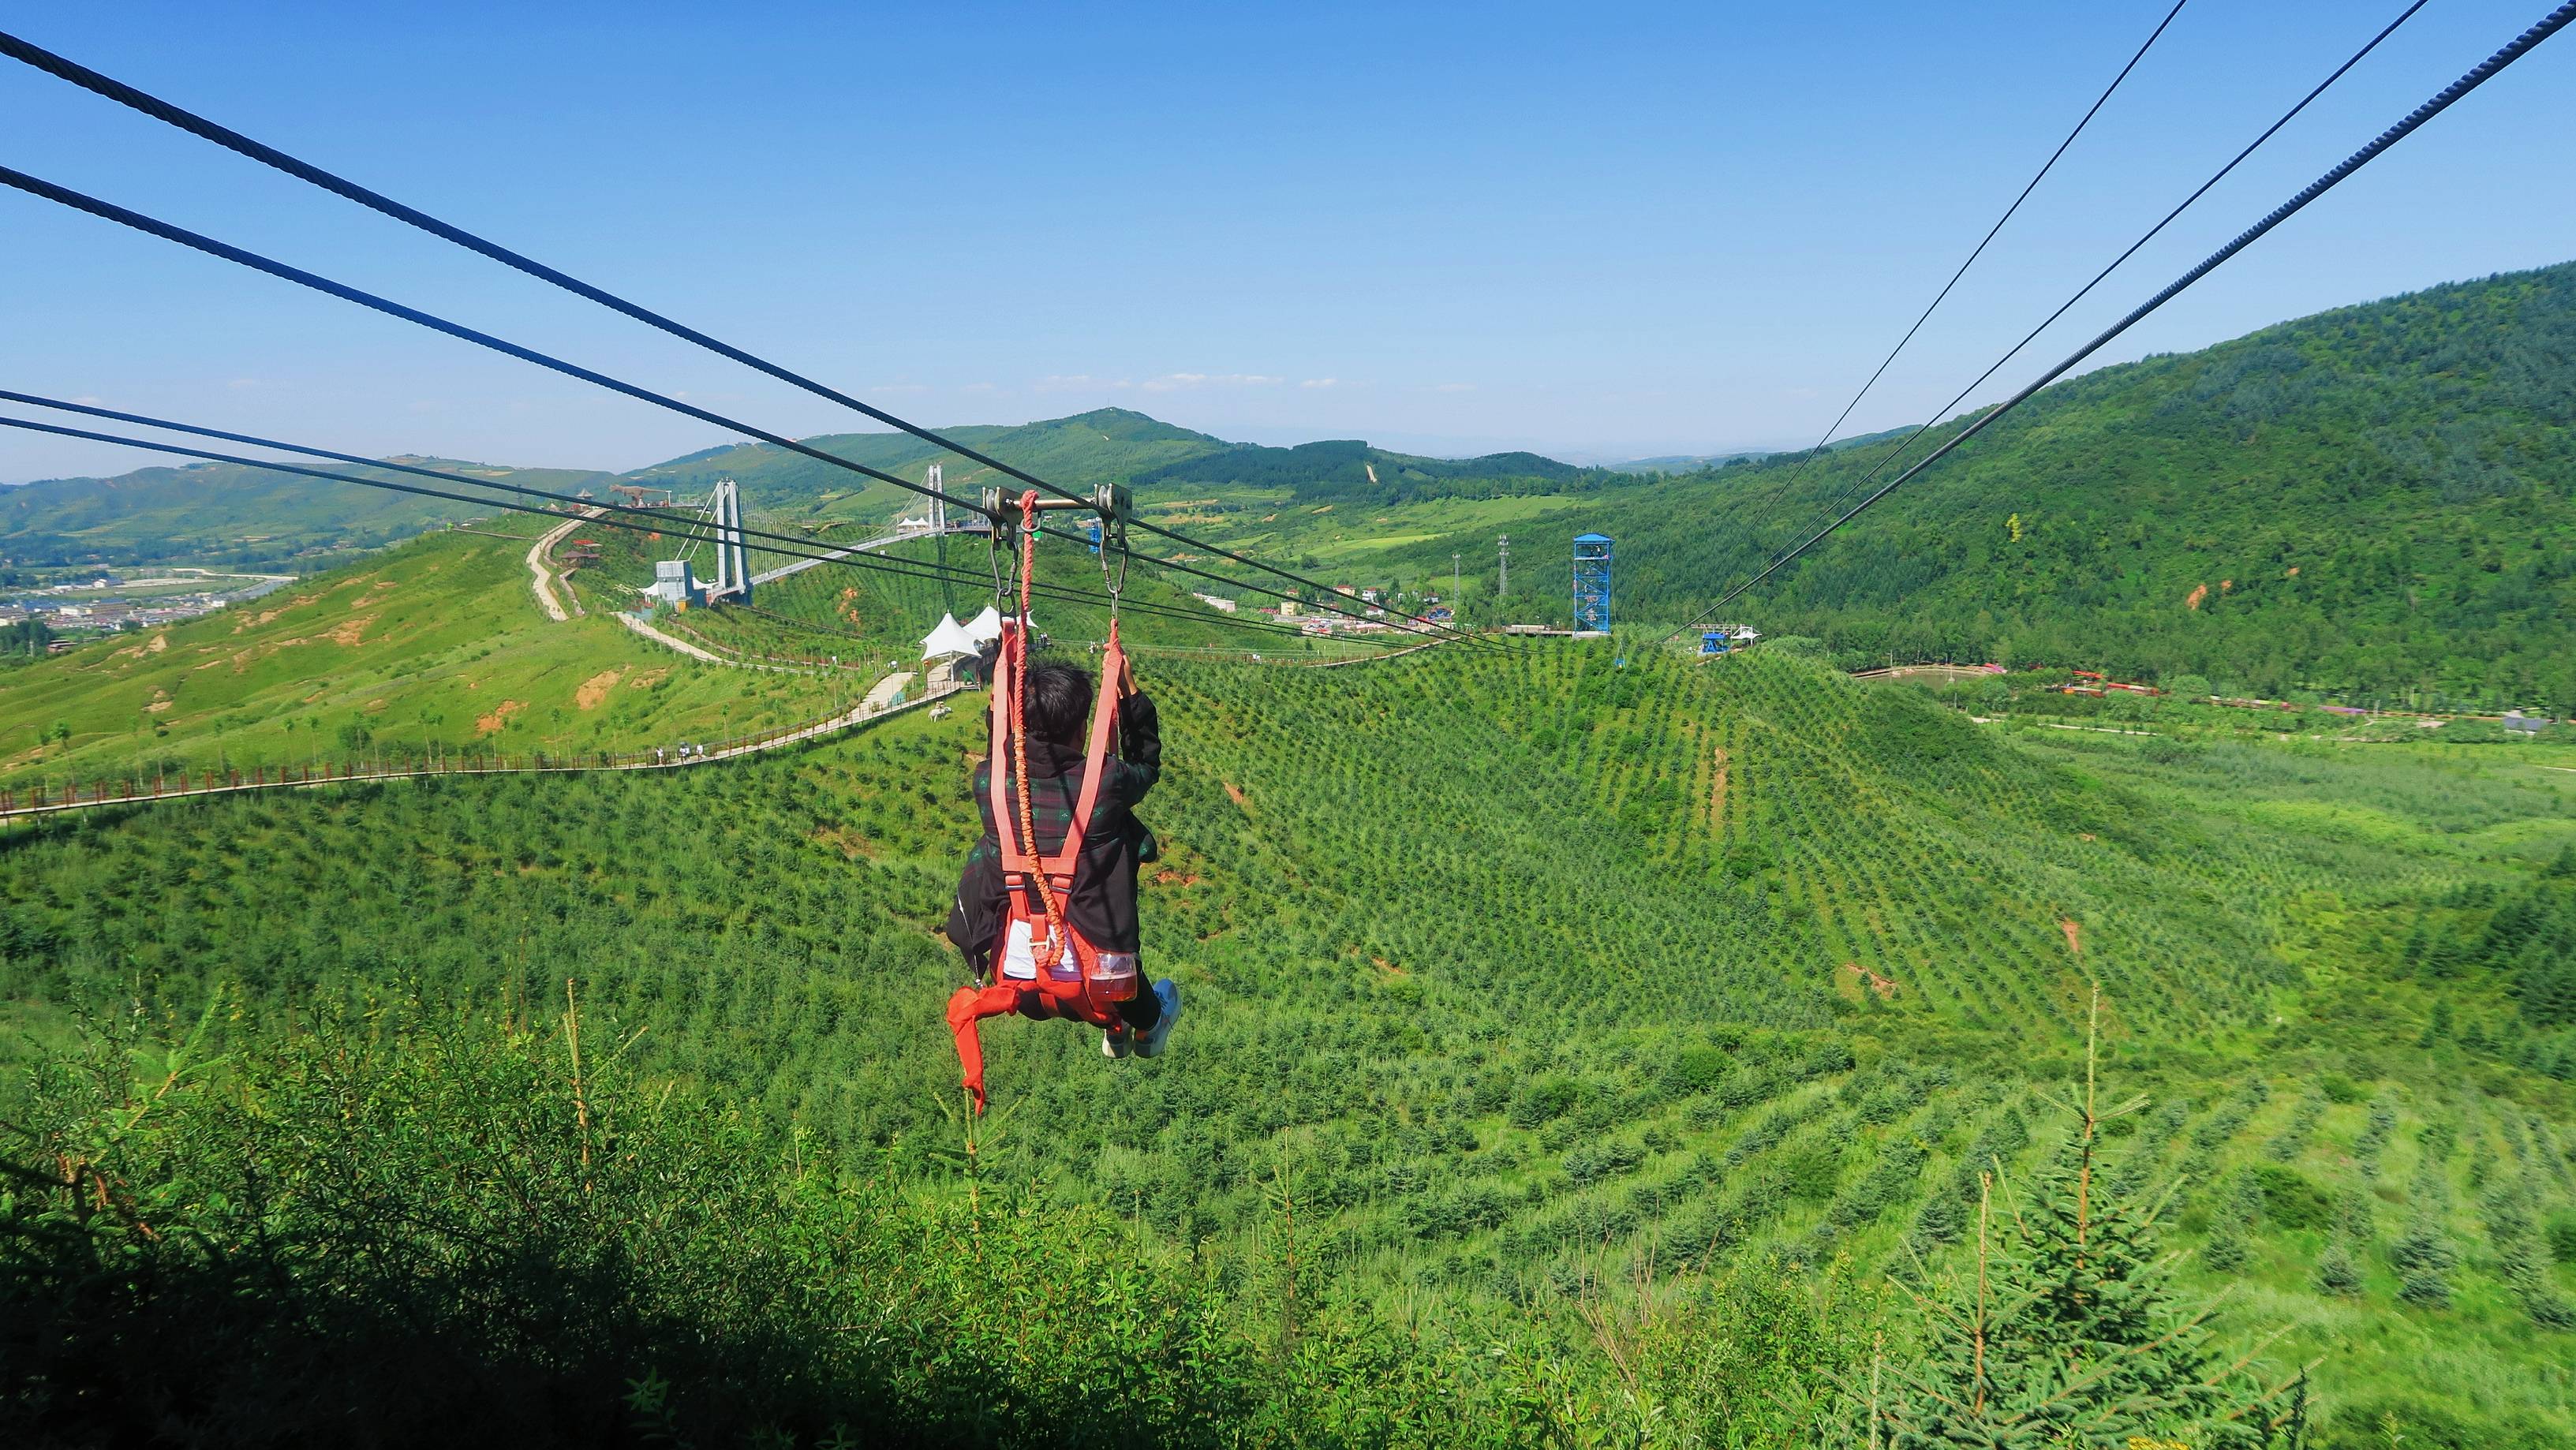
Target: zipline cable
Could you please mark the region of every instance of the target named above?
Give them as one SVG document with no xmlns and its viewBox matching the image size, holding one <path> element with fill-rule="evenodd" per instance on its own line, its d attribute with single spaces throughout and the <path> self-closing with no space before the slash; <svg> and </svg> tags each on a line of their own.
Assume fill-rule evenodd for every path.
<svg viewBox="0 0 2576 1450">
<path fill-rule="evenodd" d="M 704 521 L 676 519 L 666 510 L 581 499 L 577 496 L 315 447 L 0 388 L 0 400 L 330 460 L 653 520 L 655 529 L 700 542 L 717 542 L 717 535 L 700 531 Z M 812 539 L 747 527 L 738 531 L 746 541 L 760 541 L 751 551 L 822 564 L 846 563 L 945 582 L 984 584 L 984 577 L 969 570 L 896 556 L 862 555 L 853 550 L 831 550 Z M 1221 611 L 1198 612 L 1149 605 L 1136 607 L 1167 610 L 1171 616 L 1254 627 L 1262 622 L 1235 619 Z M 1110 597 L 1067 586 L 1047 586 L 1053 598 L 1098 602 Z"/>
<path fill-rule="evenodd" d="M 615 378 L 169 223 L 1 165 L 0 184 L 264 273 L 502 353 L 730 429 L 925 496 L 960 502 L 938 491 Z M 1168 561 L 1161 562 L 1216 582 L 1286 600 L 1297 600 L 1297 596 Z M 1367 616 L 1331 603 L 1315 606 L 1359 621 Z M 1430 634 L 1439 627 L 1392 626 L 1407 633 Z M 968 511 L 990 517 L 980 506 L 959 504 Z M 1135 527 L 1154 528 L 1136 519 Z"/>
<path fill-rule="evenodd" d="M 0 166 L 0 184 L 329 295 L 508 355 L 580 380 L 895 486 L 981 514 L 985 510 L 889 472 L 852 461 L 712 411 L 410 307 L 5 166 Z"/>
<path fill-rule="evenodd" d="M 36 420 L 0 417 L 0 427 L 9 427 L 338 482 L 557 519 L 567 517 L 557 510 L 498 499 L 181 446 L 171 443 L 45 423 Z M 804 554 L 770 547 L 767 552 L 916 578 L 944 581 L 945 577 L 913 561 L 871 557 Z M 1220 626 L 1295 634 L 1294 628 L 1263 621 L 1245 620 L 1216 611 L 1199 612 L 1128 600 L 1125 609 Z M 593 518 L 571 517 L 579 522 L 636 533 L 687 533 L 665 518 L 651 525 L 603 515 Z M 506 487 L 489 481 L 407 466 L 361 460 L 363 466 L 387 468 L 483 488 Z M 1107 597 L 1065 587 L 1040 585 L 1041 595 L 1059 603 L 1104 604 Z M 581 507 L 607 508 L 589 501 L 514 487 L 513 492 L 538 496 Z M 234 436 L 181 424 L 139 420 L 176 431 L 220 437 Z M 283 444 L 268 444 L 281 449 L 336 456 Z"/>
<path fill-rule="evenodd" d="M 1 53 L 91 92 L 620 313 L 1058 497 L 1088 504 L 1091 499 L 984 453 L 528 257 L 15 36 L 0 31 Z M 1211 553 L 1330 595 L 1333 588 L 1307 577 L 1137 518 L 1130 525 L 1183 546 Z M 1417 624 L 1440 629 L 1424 617 L 1407 616 Z M 1462 638 L 1478 638 L 1450 627 L 1448 632 Z M 902 484 L 916 492 L 932 493 L 919 485 Z"/>
<path fill-rule="evenodd" d="M 1830 513 L 1850 497 L 1869 487 L 1887 467 L 1977 389 L 2166 228 L 2418 12 L 2430 0 L 2416 0 L 2136 240 L 1976 378 L 1878 459 L 1865 476 L 1840 488 L 1826 499 L 1823 512 Z"/>
<path fill-rule="evenodd" d="M 529 497 L 567 505 L 654 520 L 652 532 L 667 532 L 694 542 L 716 542 L 703 520 L 676 517 L 666 510 L 601 502 L 536 488 L 315 447 L 0 388 L 0 400 L 303 455 Z M 747 527 L 739 532 L 747 540 L 763 540 L 757 551 L 820 563 L 854 563 L 854 567 L 874 568 L 927 577 L 982 582 L 970 572 L 892 556 L 861 557 L 854 551 L 801 552 L 817 548 L 817 541 Z"/>
<path fill-rule="evenodd" d="M 579 499 L 575 496 L 266 438 L 115 410 L 95 405 L 0 389 L 1 400 L 348 463 L 471 485 L 526 496 L 669 521 L 673 517 L 668 510 Z M 746 540 L 774 541 L 795 548 L 813 548 L 819 540 L 745 526 L 738 532 Z M 673 525 L 667 531 L 700 541 L 712 541 L 714 537 Z M 817 562 L 838 562 L 830 555 L 805 555 Z M 968 571 L 951 570 L 960 578 L 974 578 Z"/>
<path fill-rule="evenodd" d="M 1816 456 L 1821 454 L 1848 418 L 2023 204 L 2175 20 L 2189 0 L 2178 0 L 2055 149 L 1837 416 L 1789 474 L 1758 506 L 1756 512 L 1767 516 Z"/>
<path fill-rule="evenodd" d="M 1980 417 L 1889 482 L 1727 594 L 1693 622 L 1665 637 L 1666 644 L 1693 629 L 1922 471 L 1949 454 L 2301 210 L 2576 19 L 2576 0 L 2567 0 L 2475 68 L 2466 73 L 2069 356 Z"/>
</svg>

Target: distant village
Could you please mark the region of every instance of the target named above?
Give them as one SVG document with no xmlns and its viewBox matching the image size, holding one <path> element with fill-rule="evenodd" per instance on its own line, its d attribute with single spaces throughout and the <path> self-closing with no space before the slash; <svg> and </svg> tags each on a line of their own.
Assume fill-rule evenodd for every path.
<svg viewBox="0 0 2576 1450">
<path fill-rule="evenodd" d="M 52 636 L 49 649 L 69 648 L 85 635 L 155 627 L 197 618 L 233 604 L 261 597 L 293 583 L 293 576 L 242 574 L 182 567 L 165 572 L 125 575 L 102 572 L 43 587 L 21 586 L 0 597 L 0 629 L 39 624 Z"/>
</svg>

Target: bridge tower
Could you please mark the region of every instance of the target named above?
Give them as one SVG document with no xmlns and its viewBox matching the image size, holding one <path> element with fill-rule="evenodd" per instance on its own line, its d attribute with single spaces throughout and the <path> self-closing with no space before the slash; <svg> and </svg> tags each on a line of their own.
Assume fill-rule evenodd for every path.
<svg viewBox="0 0 2576 1450">
<path fill-rule="evenodd" d="M 708 501 L 707 516 L 715 531 L 716 576 L 707 593 L 710 599 L 733 599 L 746 604 L 751 603 L 752 583 L 744 537 L 740 489 L 737 482 L 729 477 L 716 481 Z"/>
<path fill-rule="evenodd" d="M 1599 533 L 1586 533 L 1574 539 L 1572 560 L 1573 594 L 1573 626 L 1577 633 L 1607 633 L 1611 627 L 1611 608 L 1613 540 Z"/>
</svg>

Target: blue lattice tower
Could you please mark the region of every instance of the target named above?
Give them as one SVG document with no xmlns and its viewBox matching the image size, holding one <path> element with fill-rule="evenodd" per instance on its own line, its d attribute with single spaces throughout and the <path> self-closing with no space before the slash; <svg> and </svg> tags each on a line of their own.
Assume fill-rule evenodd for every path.
<svg viewBox="0 0 2576 1450">
<path fill-rule="evenodd" d="M 1573 620 L 1575 630 L 1583 632 L 1607 632 L 1611 627 L 1611 605 L 1613 540 L 1596 532 L 1577 536 L 1573 544 Z"/>
</svg>

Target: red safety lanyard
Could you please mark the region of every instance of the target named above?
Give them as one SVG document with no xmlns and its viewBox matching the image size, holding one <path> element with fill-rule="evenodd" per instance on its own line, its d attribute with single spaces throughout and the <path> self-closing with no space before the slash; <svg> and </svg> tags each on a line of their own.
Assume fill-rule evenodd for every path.
<svg viewBox="0 0 2576 1450">
<path fill-rule="evenodd" d="M 1031 587 L 1036 557 L 1038 497 L 1034 490 L 1021 496 L 1021 558 L 1016 617 L 1004 621 L 994 680 L 1003 697 L 990 712 L 987 799 L 1007 891 L 1018 900 L 1033 886 L 1048 926 L 1047 939 L 1030 943 L 1037 979 L 1023 988 L 999 980 L 1005 944 L 997 944 L 991 985 L 958 988 L 946 1011 L 975 1111 L 984 1110 L 985 1096 L 977 1022 L 1016 1011 L 1034 1017 L 1071 1016 L 1106 1027 L 1117 1021 L 1115 1004 L 1093 999 L 1086 950 L 1095 950 L 1068 927 L 1063 910 L 1109 764 L 1120 704 L 1133 687 L 1113 605 L 1086 754 L 1083 784 L 1057 852 L 1038 855 L 1025 725 Z M 1059 984 L 1053 973 L 1066 950 L 1072 950 L 1078 975 L 1072 984 Z M 1002 785 L 1006 761 L 1014 788 Z"/>
</svg>

